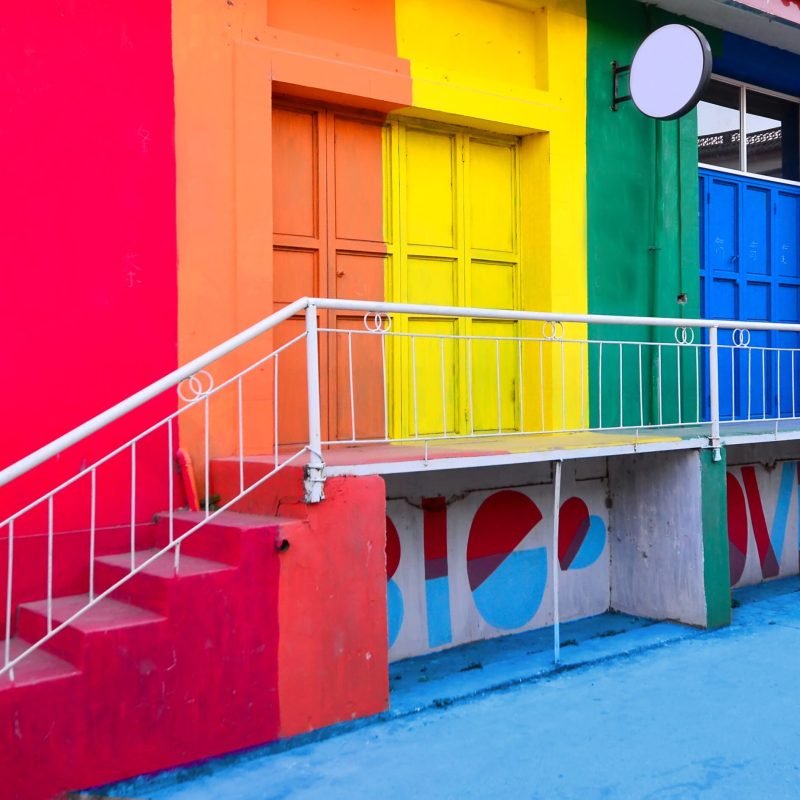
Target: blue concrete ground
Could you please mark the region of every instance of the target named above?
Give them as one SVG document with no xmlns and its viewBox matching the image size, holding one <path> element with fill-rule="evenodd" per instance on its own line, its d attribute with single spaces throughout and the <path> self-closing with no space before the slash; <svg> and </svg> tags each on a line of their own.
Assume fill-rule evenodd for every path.
<svg viewBox="0 0 800 800">
<path fill-rule="evenodd" d="M 563 639 L 577 642 L 563 649 L 565 669 L 555 672 L 546 665 L 549 647 L 542 632 L 461 649 L 458 653 L 406 662 L 393 669 L 393 713 L 379 722 L 281 752 L 257 752 L 112 788 L 117 795 L 157 800 L 266 800 L 270 798 L 318 799 L 396 797 L 435 798 L 800 798 L 800 716 L 796 710 L 800 673 L 800 580 L 793 579 L 738 593 L 733 626 L 714 634 L 611 615 L 561 628 Z"/>
</svg>

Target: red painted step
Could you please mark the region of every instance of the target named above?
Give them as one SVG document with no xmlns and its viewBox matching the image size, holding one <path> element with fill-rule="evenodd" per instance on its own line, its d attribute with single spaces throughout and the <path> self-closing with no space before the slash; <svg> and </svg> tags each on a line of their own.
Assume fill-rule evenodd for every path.
<svg viewBox="0 0 800 800">
<path fill-rule="evenodd" d="M 135 604 L 159 613 L 168 613 L 175 591 L 186 591 L 185 582 L 190 580 L 203 585 L 196 588 L 201 591 L 215 591 L 220 588 L 224 588 L 235 578 L 236 568 L 226 564 L 194 557 L 184 553 L 182 547 L 177 574 L 175 570 L 175 554 L 171 552 L 160 555 L 138 573 L 130 578 L 112 594 L 113 598 Z M 132 566 L 130 553 L 98 557 L 95 561 L 95 591 L 100 592 L 105 591 L 130 573 Z M 137 568 L 160 552 L 153 549 L 134 553 L 134 563 Z M 180 583 L 185 584 L 179 588 Z"/>
<path fill-rule="evenodd" d="M 43 800 L 61 791 L 100 784 L 274 740 L 279 732 L 277 673 L 278 542 L 284 530 L 303 523 L 229 514 L 184 541 L 177 575 L 172 551 L 160 556 L 52 638 L 18 668 L 13 683 L 6 676 L 0 682 L 0 800 Z M 18 605 L 14 653 L 20 652 L 25 640 L 37 641 L 48 629 L 46 600 Z M 95 558 L 95 592 L 100 593 L 130 573 L 131 555 L 125 553 Z M 64 622 L 88 603 L 88 595 L 76 595 L 52 600 L 52 627 Z M 196 523 L 202 516 L 176 515 L 175 525 L 180 534 Z M 159 552 L 153 549 L 134 553 L 136 567 Z M 199 554 L 220 556 L 220 561 Z"/>
<path fill-rule="evenodd" d="M 256 535 L 275 538 L 280 535 L 282 526 L 295 522 L 284 518 L 227 511 L 222 513 L 186 538 L 181 544 L 181 552 L 194 556 L 233 565 L 240 565 L 247 538 Z M 176 538 L 190 530 L 205 519 L 205 514 L 201 512 L 180 511 L 173 514 L 172 536 Z M 158 515 L 155 531 L 155 547 L 164 548 L 170 541 L 170 523 L 168 515 Z"/>
<path fill-rule="evenodd" d="M 14 669 L 14 680 L 12 684 L 9 672 L 0 677 L 0 693 L 19 687 L 37 684 L 50 681 L 68 681 L 79 676 L 80 672 L 74 665 L 40 648 L 29 655 Z M 10 658 L 14 658 L 30 647 L 31 643 L 17 636 L 10 639 Z M 5 653 L 5 640 L 0 640 L 0 653 Z"/>
<path fill-rule="evenodd" d="M 102 637 L 106 642 L 113 635 L 128 636 L 134 628 L 158 626 L 164 627 L 166 620 L 153 612 L 105 597 L 45 644 L 43 648 L 79 666 L 83 666 L 92 637 Z M 18 631 L 20 636 L 31 641 L 37 641 L 47 634 L 47 600 L 21 604 L 18 610 Z M 89 594 L 52 599 L 52 627 L 55 628 L 88 604 Z"/>
<path fill-rule="evenodd" d="M 180 568 L 176 574 L 172 552 L 160 556 L 48 642 L 16 674 L 17 681 L 0 683 L 0 800 L 46 800 L 64 791 L 96 786 L 246 748 L 385 709 L 388 700 L 384 555 L 385 489 L 381 479 L 331 479 L 326 486 L 327 502 L 310 508 L 302 505 L 302 473 L 281 471 L 271 491 L 264 488 L 253 502 L 261 513 L 287 512 L 291 519 L 225 512 L 182 543 Z M 47 628 L 47 603 L 37 600 L 17 607 L 15 652 L 25 637 L 39 637 Z M 130 572 L 130 555 L 98 555 L 94 563 L 95 591 L 104 591 Z M 53 599 L 53 624 L 66 620 L 89 599 L 84 595 Z M 199 514 L 175 514 L 173 531 L 179 535 L 204 518 Z M 167 542 L 170 525 L 161 518 L 153 527 L 157 548 Z M 134 554 L 137 566 L 157 552 L 151 549 Z"/>
</svg>

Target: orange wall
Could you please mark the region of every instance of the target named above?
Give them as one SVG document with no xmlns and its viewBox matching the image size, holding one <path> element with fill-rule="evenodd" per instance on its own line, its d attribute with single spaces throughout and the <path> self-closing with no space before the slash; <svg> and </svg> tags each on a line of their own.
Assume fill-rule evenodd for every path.
<svg viewBox="0 0 800 800">
<path fill-rule="evenodd" d="M 386 709 L 389 701 L 385 549 L 385 486 L 381 477 L 373 477 L 335 478 L 326 481 L 326 500 L 322 504 L 306 506 L 308 527 L 295 529 L 286 559 L 282 557 L 279 596 L 279 685 L 281 738 L 349 720 L 378 713 Z"/>
<path fill-rule="evenodd" d="M 350 0 L 306 0 L 302 2 L 295 0 L 268 0 L 267 21 L 271 27 L 369 50 L 381 52 L 387 55 L 396 55 L 395 4 L 393 0 L 361 0 L 357 3 Z"/>
<path fill-rule="evenodd" d="M 234 5 L 207 0 L 173 0 L 176 129 L 178 273 L 179 292 L 178 327 L 179 363 L 185 362 L 273 311 L 273 207 L 272 96 L 281 94 L 381 112 L 411 104 L 411 81 L 408 63 L 396 56 L 393 2 L 365 3 L 356 14 L 352 0 L 274 0 L 238 0 Z M 272 376 L 265 370 L 249 379 L 244 394 L 245 449 L 251 452 L 267 451 L 272 443 Z M 237 453 L 237 397 L 232 390 L 214 398 L 210 408 L 210 452 L 219 455 Z M 201 409 L 181 421 L 181 435 L 199 463 L 203 457 Z M 217 381 L 253 360 L 251 354 L 268 354 L 272 342 L 259 342 L 213 370 Z"/>
</svg>

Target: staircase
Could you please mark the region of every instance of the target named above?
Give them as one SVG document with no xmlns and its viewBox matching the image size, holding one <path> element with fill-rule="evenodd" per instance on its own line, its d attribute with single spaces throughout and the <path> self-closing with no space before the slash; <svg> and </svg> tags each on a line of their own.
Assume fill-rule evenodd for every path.
<svg viewBox="0 0 800 800">
<path fill-rule="evenodd" d="M 304 521 L 226 512 L 196 532 L 182 543 L 179 574 L 175 574 L 173 553 L 161 555 L 109 597 L 102 600 L 17 666 L 13 684 L 7 675 L 0 677 L 0 797 L 10 800 L 48 798 L 60 791 L 95 785 L 275 740 L 281 732 L 278 695 L 278 602 L 280 549 L 308 524 Z M 35 601 L 16 606 L 16 634 L 11 642 L 12 656 L 48 632 L 47 601 Z M 130 572 L 131 553 L 95 558 L 96 592 L 104 591 Z M 87 604 L 88 594 L 52 599 L 53 628 Z M 194 526 L 202 517 L 200 513 L 178 512 L 173 515 L 176 535 Z M 166 545 L 169 535 L 165 519 L 155 522 L 155 547 Z M 147 550 L 133 554 L 138 564 L 159 551 Z"/>
</svg>

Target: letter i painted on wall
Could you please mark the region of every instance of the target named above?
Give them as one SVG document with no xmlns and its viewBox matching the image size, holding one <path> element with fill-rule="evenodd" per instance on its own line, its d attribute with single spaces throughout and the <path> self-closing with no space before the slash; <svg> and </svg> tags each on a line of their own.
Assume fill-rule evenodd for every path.
<svg viewBox="0 0 800 800">
<path fill-rule="evenodd" d="M 426 597 L 428 640 L 429 647 L 437 647 L 452 642 L 447 551 L 447 507 L 444 497 L 422 498 Z"/>
</svg>

